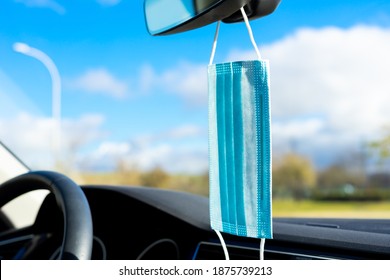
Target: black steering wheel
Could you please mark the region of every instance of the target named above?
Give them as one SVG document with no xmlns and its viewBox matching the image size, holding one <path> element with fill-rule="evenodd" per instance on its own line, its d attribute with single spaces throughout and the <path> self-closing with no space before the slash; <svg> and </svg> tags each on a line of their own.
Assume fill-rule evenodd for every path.
<svg viewBox="0 0 390 280">
<path fill-rule="evenodd" d="M 8 202 L 17 197 L 32 190 L 45 189 L 50 191 L 54 195 L 57 205 L 62 211 L 64 218 L 64 230 L 61 251 L 59 259 L 68 260 L 87 260 L 91 258 L 93 238 L 93 231 L 91 214 L 88 202 L 82 190 L 77 184 L 67 177 L 59 173 L 48 171 L 34 171 L 16 177 L 0 185 L 0 208 Z"/>
</svg>

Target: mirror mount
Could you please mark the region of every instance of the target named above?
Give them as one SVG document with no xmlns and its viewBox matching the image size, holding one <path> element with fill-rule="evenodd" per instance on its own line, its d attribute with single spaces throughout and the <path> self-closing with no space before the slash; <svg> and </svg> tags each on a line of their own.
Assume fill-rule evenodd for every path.
<svg viewBox="0 0 390 280">
<path fill-rule="evenodd" d="M 262 17 L 266 16 L 274 12 L 278 6 L 280 4 L 281 0 L 251 0 L 244 8 L 249 20 L 253 20 Z M 224 23 L 233 23 L 245 21 L 244 20 L 242 16 L 241 11 L 238 11 L 233 14 L 227 17 L 222 20 Z"/>
</svg>

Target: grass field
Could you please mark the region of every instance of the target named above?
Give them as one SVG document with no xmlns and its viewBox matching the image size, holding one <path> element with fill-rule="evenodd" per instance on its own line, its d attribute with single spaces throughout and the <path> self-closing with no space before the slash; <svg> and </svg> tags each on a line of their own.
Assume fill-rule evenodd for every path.
<svg viewBox="0 0 390 280">
<path fill-rule="evenodd" d="M 273 200 L 273 217 L 319 217 L 324 218 L 328 217 L 347 218 L 379 218 L 390 219 L 390 201 L 386 202 L 320 202 L 307 200 L 303 201 L 283 200 Z"/>
</svg>

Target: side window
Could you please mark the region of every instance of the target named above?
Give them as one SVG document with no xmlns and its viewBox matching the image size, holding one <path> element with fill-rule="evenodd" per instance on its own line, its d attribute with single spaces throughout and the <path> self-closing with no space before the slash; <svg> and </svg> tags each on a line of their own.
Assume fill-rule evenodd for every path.
<svg viewBox="0 0 390 280">
<path fill-rule="evenodd" d="M 20 228 L 32 225 L 34 222 L 40 207 L 45 197 L 49 192 L 45 190 L 36 190 L 24 194 L 9 202 L 1 208 L 3 212 L 6 215 L 16 228 Z"/>
</svg>

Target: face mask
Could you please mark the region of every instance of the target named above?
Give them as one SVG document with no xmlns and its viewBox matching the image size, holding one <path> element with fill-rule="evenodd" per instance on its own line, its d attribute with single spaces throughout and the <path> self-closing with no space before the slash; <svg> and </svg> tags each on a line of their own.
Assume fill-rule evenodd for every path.
<svg viewBox="0 0 390 280">
<path fill-rule="evenodd" d="M 270 134 L 268 65 L 268 61 L 241 61 L 218 64 L 209 66 L 209 131 L 211 223 L 213 229 L 236 235 L 260 238 L 271 238 L 271 143 Z"/>
<path fill-rule="evenodd" d="M 212 64 L 216 44 L 215 40 L 208 70 L 209 88 L 209 158 L 210 194 L 210 210 L 211 226 L 220 236 L 219 231 L 235 235 L 258 238 L 272 238 L 271 193 L 271 134 L 269 84 L 269 68 L 268 61 L 261 59 L 249 27 L 249 32 L 260 60 L 230 62 L 218 64 Z M 218 27 L 217 26 L 216 39 L 218 35 Z"/>
</svg>

